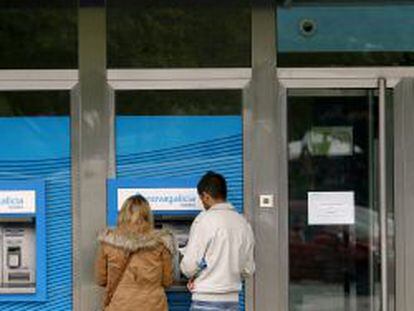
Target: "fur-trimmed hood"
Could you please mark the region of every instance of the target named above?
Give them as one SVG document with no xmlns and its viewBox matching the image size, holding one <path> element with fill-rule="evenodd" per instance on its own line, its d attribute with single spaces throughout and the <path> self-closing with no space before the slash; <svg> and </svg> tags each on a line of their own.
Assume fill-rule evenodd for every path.
<svg viewBox="0 0 414 311">
<path fill-rule="evenodd" d="M 138 251 L 142 249 L 149 249 L 157 247 L 161 243 L 169 250 L 173 257 L 177 257 L 178 248 L 176 240 L 174 236 L 171 231 L 165 230 L 154 230 L 149 233 L 145 234 L 129 233 L 122 233 L 115 229 L 105 229 L 99 234 L 98 239 L 101 242 L 115 247 L 124 249 L 127 252 L 132 253 Z"/>
</svg>

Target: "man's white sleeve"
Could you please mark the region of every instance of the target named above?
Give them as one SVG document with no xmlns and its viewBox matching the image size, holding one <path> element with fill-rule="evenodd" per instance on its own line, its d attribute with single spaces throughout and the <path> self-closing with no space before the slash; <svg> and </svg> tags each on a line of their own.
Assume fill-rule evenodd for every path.
<svg viewBox="0 0 414 311">
<path fill-rule="evenodd" d="M 205 226 L 201 220 L 202 219 L 196 219 L 191 226 L 189 239 L 187 245 L 183 251 L 183 258 L 180 265 L 181 270 L 186 276 L 190 278 L 194 276 L 197 272 L 200 264 L 202 260 L 205 255 L 208 243 L 209 237 L 209 231 L 204 229 Z"/>
<path fill-rule="evenodd" d="M 255 272 L 254 251 L 254 243 L 255 245 L 253 232 L 251 227 L 249 223 L 248 225 L 248 229 L 246 248 L 246 254 L 244 266 L 242 270 L 242 277 L 246 278 L 250 276 Z"/>
</svg>

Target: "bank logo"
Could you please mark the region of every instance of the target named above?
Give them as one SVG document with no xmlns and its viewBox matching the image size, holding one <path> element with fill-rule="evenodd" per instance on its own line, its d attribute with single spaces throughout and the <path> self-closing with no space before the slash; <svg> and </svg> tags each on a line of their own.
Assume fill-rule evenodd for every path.
<svg viewBox="0 0 414 311">
<path fill-rule="evenodd" d="M 0 213 L 35 213 L 35 191 L 29 190 L 15 190 L 11 191 L 7 190 L 0 190 Z"/>
<path fill-rule="evenodd" d="M 123 204 L 127 198 L 133 195 L 140 194 L 146 198 L 150 204 L 152 209 L 156 211 L 161 211 L 200 210 L 202 209 L 202 204 L 198 196 L 196 188 L 143 188 L 139 189 L 125 188 L 120 188 L 118 191 L 118 210 L 121 209 Z"/>
<path fill-rule="evenodd" d="M 179 205 L 183 207 L 188 207 L 195 208 L 196 206 L 196 200 L 197 200 L 196 196 L 192 195 L 183 195 L 179 194 L 181 195 L 162 195 L 148 196 L 147 199 L 148 200 L 150 204 L 168 203 L 171 206 L 175 205 Z"/>
<path fill-rule="evenodd" d="M 5 206 L 14 209 L 19 209 L 24 208 L 24 200 L 20 197 L 14 197 L 8 196 L 0 199 L 0 206 L 3 207 Z"/>
</svg>

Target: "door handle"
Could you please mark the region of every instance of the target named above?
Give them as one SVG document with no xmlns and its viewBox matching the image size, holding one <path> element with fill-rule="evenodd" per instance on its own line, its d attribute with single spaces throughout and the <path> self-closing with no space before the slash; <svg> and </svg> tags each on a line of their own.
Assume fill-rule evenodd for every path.
<svg viewBox="0 0 414 311">
<path fill-rule="evenodd" d="M 379 140 L 379 182 L 380 226 L 381 271 L 381 311 L 388 311 L 388 255 L 387 234 L 388 230 L 387 217 L 387 203 L 386 162 L 386 111 L 386 81 L 383 77 L 378 80 L 379 98 Z"/>
</svg>

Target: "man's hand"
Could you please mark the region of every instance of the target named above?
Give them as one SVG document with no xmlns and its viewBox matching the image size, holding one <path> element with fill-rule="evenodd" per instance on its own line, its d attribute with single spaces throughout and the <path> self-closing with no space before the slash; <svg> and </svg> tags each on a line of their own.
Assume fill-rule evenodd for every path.
<svg viewBox="0 0 414 311">
<path fill-rule="evenodd" d="M 187 288 L 191 293 L 194 289 L 194 283 L 195 279 L 194 278 L 190 278 L 188 281 L 187 286 Z"/>
</svg>

